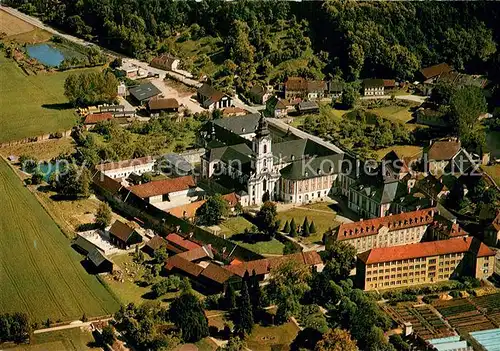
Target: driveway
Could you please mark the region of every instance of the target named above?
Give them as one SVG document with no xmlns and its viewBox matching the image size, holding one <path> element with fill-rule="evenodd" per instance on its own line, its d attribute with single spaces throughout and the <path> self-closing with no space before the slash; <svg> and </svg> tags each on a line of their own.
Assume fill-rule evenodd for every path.
<svg viewBox="0 0 500 351">
<path fill-rule="evenodd" d="M 427 99 L 427 97 L 416 95 L 397 95 L 396 94 L 395 99 L 402 100 L 404 100 L 416 102 L 421 104 L 422 103 Z M 362 96 L 361 99 L 364 100 L 370 100 L 385 99 L 389 99 L 392 97 L 389 95 L 384 95 L 382 96 Z"/>
</svg>

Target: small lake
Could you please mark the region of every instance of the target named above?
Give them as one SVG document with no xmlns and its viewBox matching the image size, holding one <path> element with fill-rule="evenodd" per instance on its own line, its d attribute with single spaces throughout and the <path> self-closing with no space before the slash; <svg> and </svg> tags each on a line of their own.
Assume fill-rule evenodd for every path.
<svg viewBox="0 0 500 351">
<path fill-rule="evenodd" d="M 59 66 L 64 59 L 65 58 L 61 51 L 46 43 L 30 45 L 29 44 L 26 48 L 29 57 L 37 59 L 38 61 L 47 66 L 55 67 Z"/>
<path fill-rule="evenodd" d="M 43 176 L 44 181 L 48 182 L 49 181 L 52 174 L 56 172 L 61 172 L 65 169 L 67 164 L 63 161 L 61 162 L 56 161 L 54 162 L 40 162 L 37 167 L 37 169 Z M 33 171 L 29 173 L 33 174 L 35 172 Z"/>
</svg>

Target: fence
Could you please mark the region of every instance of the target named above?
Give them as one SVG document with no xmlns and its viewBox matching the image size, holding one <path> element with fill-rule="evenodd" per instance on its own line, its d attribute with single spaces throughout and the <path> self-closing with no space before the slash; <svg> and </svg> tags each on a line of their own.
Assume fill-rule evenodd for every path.
<svg viewBox="0 0 500 351">
<path fill-rule="evenodd" d="M 35 143 L 44 141 L 52 139 L 56 139 L 65 138 L 70 136 L 72 132 L 72 129 L 66 131 L 50 133 L 38 136 L 33 137 L 29 137 L 19 140 L 6 142 L 4 143 L 0 143 L 0 148 L 11 146 L 26 144 L 31 143 Z"/>
</svg>

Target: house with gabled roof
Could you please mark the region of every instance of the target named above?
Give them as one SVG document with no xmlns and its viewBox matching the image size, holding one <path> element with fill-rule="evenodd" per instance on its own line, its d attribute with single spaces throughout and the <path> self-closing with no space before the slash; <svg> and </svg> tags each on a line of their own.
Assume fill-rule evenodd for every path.
<svg viewBox="0 0 500 351">
<path fill-rule="evenodd" d="M 480 161 L 473 159 L 472 155 L 462 148 L 460 140 L 456 138 L 451 139 L 439 140 L 432 141 L 430 146 L 424 152 L 424 160 L 428 170 L 431 174 L 440 175 L 444 173 L 461 175 L 473 169 L 475 169 L 480 166 Z"/>
<path fill-rule="evenodd" d="M 500 210 L 498 210 L 497 215 L 487 227 L 485 230 L 485 242 L 489 244 L 491 246 L 498 246 L 500 243 Z"/>
<path fill-rule="evenodd" d="M 161 91 L 151 82 L 149 82 L 142 84 L 129 88 L 129 94 L 133 97 L 135 101 L 142 105 L 146 105 L 148 101 L 157 96 L 161 95 Z"/>
<path fill-rule="evenodd" d="M 138 244 L 142 242 L 142 237 L 134 228 L 127 224 L 117 219 L 112 225 L 108 231 L 111 243 L 118 247 L 122 249 L 129 249 L 132 245 Z"/>
<path fill-rule="evenodd" d="M 232 105 L 232 99 L 229 95 L 217 90 L 210 85 L 205 82 L 197 91 L 197 96 L 198 100 L 201 104 L 201 106 L 209 110 L 219 109 L 223 109 Z"/>
<path fill-rule="evenodd" d="M 93 271 L 101 273 L 106 272 L 112 272 L 114 268 L 114 264 L 112 260 L 107 257 L 99 250 L 95 248 L 94 249 L 90 251 L 87 255 L 87 261 L 91 263 Z"/>
<path fill-rule="evenodd" d="M 363 95 L 366 96 L 382 96 L 386 93 L 384 91 L 385 87 L 384 80 L 382 79 L 364 79 L 362 84 L 363 86 Z"/>
<path fill-rule="evenodd" d="M 153 171 L 156 162 L 154 158 L 149 156 L 138 158 L 133 159 L 99 164 L 94 167 L 99 171 L 111 178 L 118 179 L 124 179 L 128 177 L 133 173 L 140 175 Z"/>
<path fill-rule="evenodd" d="M 252 101 L 257 104 L 265 104 L 267 100 L 271 97 L 271 93 L 272 93 L 271 89 L 260 84 L 256 84 L 251 88 L 249 92 L 249 96 Z"/>
</svg>

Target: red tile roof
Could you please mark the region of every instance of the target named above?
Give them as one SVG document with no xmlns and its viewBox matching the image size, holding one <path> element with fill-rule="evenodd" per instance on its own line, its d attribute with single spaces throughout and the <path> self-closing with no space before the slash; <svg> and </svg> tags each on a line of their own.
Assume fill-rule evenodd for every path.
<svg viewBox="0 0 500 351">
<path fill-rule="evenodd" d="M 84 124 L 95 124 L 99 122 L 113 119 L 113 115 L 110 113 L 98 113 L 94 114 L 90 114 L 86 116 L 84 120 Z"/>
<path fill-rule="evenodd" d="M 208 245 L 197 248 L 187 251 L 179 254 L 179 256 L 191 262 L 200 259 L 207 258 L 213 258 L 213 255 L 211 245 Z"/>
<path fill-rule="evenodd" d="M 436 209 L 432 208 L 433 209 L 427 209 L 414 211 L 372 219 L 349 223 L 345 223 L 340 225 L 337 230 L 337 240 L 346 240 L 368 236 L 372 235 L 376 235 L 381 227 L 385 226 L 391 231 L 404 229 L 426 225 L 430 225 L 434 220 L 434 216 L 436 213 Z"/>
<path fill-rule="evenodd" d="M 168 209 L 168 210 L 165 211 L 179 218 L 191 218 L 195 217 L 196 212 L 198 208 L 202 206 L 206 201 L 207 200 L 202 200 L 194 202 L 188 204 Z"/>
<path fill-rule="evenodd" d="M 442 141 L 434 141 L 428 151 L 428 160 L 438 160 L 436 161 L 445 160 L 450 160 L 457 154 L 461 147 L 460 141 L 450 140 Z"/>
<path fill-rule="evenodd" d="M 148 241 L 145 245 L 147 247 L 155 251 L 162 247 L 167 247 L 167 243 L 168 244 L 166 240 L 158 235 L 156 235 Z"/>
<path fill-rule="evenodd" d="M 396 83 L 394 79 L 386 79 L 382 80 L 384 81 L 384 87 L 388 88 L 391 87 L 395 87 Z"/>
<path fill-rule="evenodd" d="M 286 90 L 297 91 L 306 91 L 308 86 L 307 80 L 305 78 L 299 77 L 288 77 L 288 78 L 284 85 Z"/>
<path fill-rule="evenodd" d="M 313 265 L 321 264 L 322 262 L 321 258 L 316 251 L 307 251 L 309 252 L 304 252 L 287 255 L 278 257 L 268 258 L 244 262 L 237 264 L 225 266 L 224 268 L 236 274 L 242 278 L 248 270 L 249 275 L 252 275 L 254 270 L 255 270 L 256 275 L 261 275 L 269 273 L 271 269 L 276 267 L 288 260 L 292 260 L 300 264 Z"/>
<path fill-rule="evenodd" d="M 135 230 L 128 225 L 118 220 L 116 220 L 113 224 L 109 230 L 111 234 L 125 242 L 127 242 L 130 237 L 133 233 L 134 231 Z"/>
<path fill-rule="evenodd" d="M 207 200 L 202 200 L 194 202 L 188 204 L 168 209 L 165 211 L 179 218 L 191 218 L 195 217 L 197 209 L 203 205 Z M 238 203 L 238 199 L 237 195 L 233 192 L 233 193 L 228 194 L 221 196 L 228 202 L 229 207 L 233 207 Z"/>
<path fill-rule="evenodd" d="M 154 111 L 155 110 L 172 109 L 179 108 L 179 104 L 177 100 L 173 98 L 160 98 L 156 97 L 150 100 L 149 99 L 148 105 L 149 109 Z"/>
<path fill-rule="evenodd" d="M 476 253 L 478 257 L 491 256 L 496 254 L 484 244 L 477 239 L 469 237 L 467 238 L 454 238 L 446 240 L 409 244 L 402 246 L 397 246 L 371 249 L 358 255 L 358 258 L 366 264 L 386 262 L 408 259 L 436 256 L 455 253 L 463 253 L 472 250 Z"/>
<path fill-rule="evenodd" d="M 190 274 L 191 276 L 198 277 L 201 273 L 203 271 L 203 267 L 193 263 L 183 258 L 178 255 L 168 258 L 165 268 L 168 272 L 174 269 L 182 270 L 180 271 Z"/>
<path fill-rule="evenodd" d="M 225 115 L 229 115 L 243 113 L 247 113 L 247 110 L 237 107 L 227 107 L 222 110 L 222 114 Z"/>
<path fill-rule="evenodd" d="M 92 178 L 92 182 L 96 185 L 114 195 L 114 194 L 118 193 L 121 188 L 123 187 L 120 182 L 119 182 L 114 179 L 107 176 L 103 173 L 101 171 L 97 171 L 93 176 Z"/>
<path fill-rule="evenodd" d="M 146 157 L 138 158 L 134 159 L 126 160 L 115 162 L 100 164 L 95 166 L 98 170 L 102 171 L 106 171 L 131 167 L 144 165 L 150 163 L 154 163 L 154 158 L 148 156 Z"/>
<path fill-rule="evenodd" d="M 192 187 L 197 186 L 193 177 L 189 175 L 189 176 L 180 177 L 176 178 L 152 181 L 151 182 L 133 186 L 129 188 L 134 194 L 142 198 L 148 198 L 154 196 L 167 194 L 179 191 L 186 190 Z"/>
<path fill-rule="evenodd" d="M 435 65 L 421 69 L 420 72 L 422 75 L 426 80 L 440 75 L 444 73 L 446 73 L 452 71 L 452 67 L 445 63 L 442 63 Z"/>
<path fill-rule="evenodd" d="M 216 264 L 212 263 L 211 263 L 202 271 L 201 275 L 207 278 L 220 284 L 222 284 L 234 275 L 233 273 L 226 269 Z"/>
<path fill-rule="evenodd" d="M 179 235 L 175 233 L 172 233 L 167 235 L 165 239 L 170 243 L 174 245 L 184 249 L 187 251 L 200 248 L 201 246 L 187 239 L 186 239 Z"/>
</svg>

